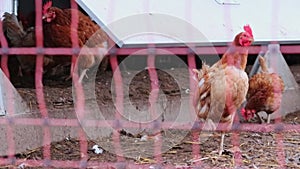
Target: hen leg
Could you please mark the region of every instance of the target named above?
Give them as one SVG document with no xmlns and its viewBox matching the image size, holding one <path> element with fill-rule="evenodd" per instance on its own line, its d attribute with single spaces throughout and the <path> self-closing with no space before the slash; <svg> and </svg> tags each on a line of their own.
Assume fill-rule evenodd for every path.
<svg viewBox="0 0 300 169">
<path fill-rule="evenodd" d="M 224 150 L 224 143 L 225 133 L 223 132 L 221 132 L 221 136 L 220 140 L 219 149 L 217 150 L 212 151 L 211 153 L 214 154 L 218 154 L 220 156 L 223 154 Z"/>
<path fill-rule="evenodd" d="M 223 131 L 221 134 L 221 138 L 220 143 L 219 152 L 218 152 L 220 156 L 221 156 L 224 150 L 224 140 L 225 134 Z"/>
<path fill-rule="evenodd" d="M 260 115 L 258 113 L 260 112 L 255 113 L 255 114 L 259 120 L 260 124 L 263 124 L 264 122 L 264 121 Z"/>
<path fill-rule="evenodd" d="M 267 114 L 267 123 L 269 124 L 271 119 L 270 118 L 270 114 Z"/>
<path fill-rule="evenodd" d="M 225 133 L 223 132 L 221 132 L 221 136 L 220 140 L 219 149 L 218 151 L 212 151 L 213 155 L 214 153 L 218 153 L 220 157 L 224 151 L 224 143 Z"/>
<path fill-rule="evenodd" d="M 85 75 L 88 79 L 88 77 L 86 73 L 88 69 L 84 69 L 81 73 L 80 77 L 79 78 L 79 83 L 82 83 L 82 81 Z"/>
</svg>

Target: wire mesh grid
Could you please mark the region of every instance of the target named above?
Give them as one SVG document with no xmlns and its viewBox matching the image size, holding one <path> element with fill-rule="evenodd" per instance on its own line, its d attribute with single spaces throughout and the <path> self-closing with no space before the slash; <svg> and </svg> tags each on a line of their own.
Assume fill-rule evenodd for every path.
<svg viewBox="0 0 300 169">
<path fill-rule="evenodd" d="M 45 99 L 43 80 L 43 59 L 44 55 L 72 55 L 72 73 L 75 68 L 76 59 L 79 54 L 80 49 L 77 40 L 78 38 L 76 30 L 71 32 L 73 48 L 43 48 L 42 14 L 42 8 L 36 8 L 36 47 L 30 48 L 9 48 L 2 29 L 2 24 L 0 21 L 1 43 L 1 67 L 6 76 L 10 77 L 8 65 L 8 56 L 16 54 L 21 55 L 28 54 L 32 54 L 36 55 L 35 83 L 35 93 L 40 114 L 40 118 L 24 117 L 16 117 L 13 108 L 16 103 L 12 102 L 8 103 L 7 117 L 0 119 L 1 126 L 5 126 L 1 132 L 6 140 L 1 140 L 7 144 L 6 150 L 7 154 L 0 157 L 0 166 L 9 167 L 20 166 L 24 163 L 24 167 L 41 168 L 47 167 L 60 168 L 172 168 L 177 167 L 181 168 L 206 167 L 205 161 L 206 157 L 203 153 L 201 149 L 202 144 L 197 144 L 203 124 L 197 120 L 190 123 L 184 123 L 169 121 L 160 122 L 155 120 L 148 123 L 138 123 L 138 124 L 122 121 L 122 116 L 124 109 L 124 93 L 122 76 L 119 65 L 118 56 L 124 56 L 136 53 L 147 56 L 147 63 L 151 91 L 158 91 L 160 86 L 155 82 L 159 81 L 155 63 L 156 55 L 163 55 L 169 52 L 178 55 L 183 55 L 187 56 L 188 69 L 196 68 L 195 54 L 214 54 L 215 49 L 218 55 L 224 53 L 228 47 L 194 47 L 192 51 L 190 47 L 157 47 L 153 44 L 143 48 L 121 48 L 112 47 L 109 52 L 110 62 L 114 74 L 115 102 L 115 106 L 119 108 L 113 112 L 114 118 L 110 120 L 87 119 L 84 123 L 85 126 L 91 127 L 104 128 L 111 127 L 114 129 L 111 137 L 113 153 L 117 155 L 115 160 L 91 160 L 89 139 L 79 120 L 83 118 L 86 114 L 84 109 L 85 105 L 84 92 L 82 86 L 77 83 L 78 79 L 74 74 L 73 79 L 77 101 L 75 106 L 77 118 L 51 118 Z M 153 142 L 153 156 L 148 158 L 148 161 L 141 162 L 142 157 L 130 161 L 123 153 L 122 137 L 119 131 L 125 128 L 138 128 L 153 129 L 158 132 L 158 136 L 161 135 L 160 130 L 169 130 L 172 125 L 172 129 L 187 130 L 191 131 L 191 138 L 189 146 L 191 152 L 189 165 L 181 165 L 176 162 L 172 164 L 164 162 L 165 158 L 162 148 L 163 142 L 160 140 Z M 278 168 L 292 168 L 297 166 L 287 166 L 284 133 L 291 132 L 299 134 L 300 130 L 299 125 L 283 123 L 280 117 L 271 124 L 240 123 L 237 118 L 234 123 L 231 132 L 231 146 L 241 147 L 241 135 L 246 132 L 261 133 L 265 134 L 270 133 L 274 133 L 275 149 L 273 150 L 276 158 L 273 166 L 267 164 L 263 167 Z M 52 127 L 65 127 L 76 128 L 78 144 L 77 144 L 80 154 L 79 158 L 65 160 L 63 159 L 53 159 L 52 144 Z M 41 154 L 39 158 L 33 159 L 20 158 L 16 154 L 16 133 L 15 131 L 18 126 L 37 126 L 41 127 L 41 132 L 40 136 L 42 140 Z M 228 168 L 245 165 L 245 155 L 239 152 L 235 152 L 233 156 L 228 159 L 232 162 L 232 166 L 224 166 Z M 287 45 L 280 48 L 283 53 L 300 53 L 300 47 L 296 45 L 290 46 Z M 191 90 L 188 101 L 192 103 L 194 87 L 191 71 L 189 71 L 189 86 Z M 251 54 L 257 54 L 262 50 L 266 50 L 266 47 L 256 46 L 251 46 L 249 52 Z M 158 92 L 151 92 L 149 96 L 149 104 L 153 104 L 158 100 Z M 72 15 L 72 19 L 71 27 L 77 30 L 78 17 L 75 11 Z M 157 112 L 156 108 L 150 107 L 151 116 L 156 116 Z M 71 0 L 71 8 L 76 9 L 78 8 L 75 1 Z M 42 0 L 36 0 L 34 5 L 42 7 Z M 216 131 L 222 131 L 223 125 L 220 123 Z M 184 158 L 175 153 L 175 158 Z M 12 95 L 12 91 L 8 91 L 8 95 Z M 178 124 L 174 128 L 174 122 Z M 217 168 L 222 167 L 215 164 Z M 68 156 L 67 152 L 64 156 Z"/>
</svg>

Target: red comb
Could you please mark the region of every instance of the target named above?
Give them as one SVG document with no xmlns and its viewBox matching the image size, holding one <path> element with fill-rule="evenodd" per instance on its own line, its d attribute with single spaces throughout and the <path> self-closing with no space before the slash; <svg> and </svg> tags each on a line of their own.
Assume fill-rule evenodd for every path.
<svg viewBox="0 0 300 169">
<path fill-rule="evenodd" d="M 50 0 L 44 4 L 43 7 L 43 13 L 44 15 L 47 11 L 52 5 L 52 1 Z"/>
<path fill-rule="evenodd" d="M 252 30 L 250 26 L 249 25 L 245 25 L 244 28 L 244 30 L 248 33 L 253 37 Z"/>
</svg>

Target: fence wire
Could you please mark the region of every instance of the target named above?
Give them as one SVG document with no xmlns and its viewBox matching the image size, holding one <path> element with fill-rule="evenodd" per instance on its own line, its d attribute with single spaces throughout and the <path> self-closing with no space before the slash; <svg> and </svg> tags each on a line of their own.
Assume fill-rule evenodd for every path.
<svg viewBox="0 0 300 169">
<path fill-rule="evenodd" d="M 52 118 L 46 104 L 45 97 L 45 87 L 43 84 L 43 60 L 45 55 L 71 55 L 71 72 L 75 70 L 76 60 L 80 50 L 78 43 L 78 36 L 76 31 L 71 31 L 72 48 L 44 48 L 43 44 L 42 7 L 42 0 L 35 0 L 36 12 L 36 47 L 28 48 L 9 48 L 2 29 L 2 24 L 0 21 L 1 63 L 1 68 L 5 75 L 9 78 L 11 77 L 8 66 L 8 60 L 11 55 L 26 55 L 31 54 L 36 55 L 35 82 L 35 93 L 40 115 L 38 118 L 13 116 L 17 113 L 13 109 L 15 103 L 11 102 L 7 113 L 7 117 L 0 118 L 0 124 L 6 129 L 1 131 L 1 135 L 7 139 L 3 140 L 7 145 L 7 155 L 0 156 L 0 166 L 6 166 L 11 167 L 23 164 L 27 167 L 37 168 L 42 167 L 67 168 L 173 168 L 179 166 L 174 164 L 164 164 L 164 160 L 162 148 L 163 141 L 157 141 L 153 143 L 153 158 L 155 162 L 147 162 L 138 164 L 124 156 L 122 149 L 122 136 L 119 131 L 125 128 L 142 129 L 153 129 L 161 135 L 160 130 L 169 130 L 171 125 L 174 130 L 191 130 L 191 142 L 195 143 L 190 145 L 192 153 L 191 158 L 200 159 L 206 157 L 201 151 L 201 144 L 196 144 L 199 140 L 199 134 L 203 124 L 197 120 L 189 123 L 184 122 L 162 121 L 164 122 L 153 121 L 149 123 L 132 123 L 121 120 L 124 113 L 124 91 L 122 74 L 120 70 L 118 57 L 132 55 L 146 55 L 147 59 L 147 64 L 151 91 L 156 91 L 149 94 L 149 105 L 154 104 L 158 101 L 159 93 L 158 76 L 155 63 L 156 56 L 172 53 L 176 55 L 182 55 L 186 57 L 189 70 L 196 68 L 195 56 L 199 55 L 222 54 L 227 50 L 228 46 L 213 46 L 215 47 L 194 46 L 192 51 L 190 47 L 158 47 L 154 45 L 149 45 L 145 47 L 135 48 L 119 48 L 110 43 L 112 47 L 106 56 L 110 58 L 110 64 L 114 75 L 115 103 L 117 110 L 112 110 L 115 118 L 102 120 L 92 119 L 85 120 L 85 126 L 90 127 L 104 128 L 113 127 L 112 138 L 113 150 L 117 156 L 115 161 L 91 161 L 89 155 L 90 148 L 88 142 L 88 138 L 79 120 L 74 118 Z M 283 133 L 289 132 L 300 133 L 300 125 L 296 124 L 285 124 L 280 117 L 272 124 L 240 123 L 237 119 L 234 123 L 232 128 L 231 145 L 241 147 L 240 141 L 241 133 L 246 132 L 269 133 L 275 133 L 276 150 L 274 150 L 278 164 L 277 168 L 286 168 L 287 166 Z M 79 141 L 80 158 L 76 160 L 52 159 L 51 145 L 53 132 L 51 127 L 68 127 L 77 129 L 77 138 Z M 42 139 L 42 153 L 39 158 L 33 159 L 19 158 L 17 155 L 15 138 L 17 133 L 15 131 L 17 126 L 37 126 L 43 128 L 40 136 Z M 85 96 L 83 87 L 78 82 L 78 77 L 75 73 L 73 80 L 77 100 L 76 109 L 77 118 L 85 118 Z M 289 54 L 300 54 L 300 45 L 285 45 L 281 47 L 282 53 Z M 191 92 L 189 94 L 189 101 L 191 104 L 193 97 L 192 93 L 195 87 L 191 71 L 189 71 L 189 87 Z M 243 166 L 243 154 L 236 154 L 233 158 L 234 166 Z M 258 54 L 261 50 L 266 50 L 266 46 L 252 46 L 249 50 L 249 54 Z M 73 11 L 71 27 L 76 30 L 78 25 L 78 14 Z M 189 166 L 180 166 L 183 168 L 205 166 L 201 160 L 196 160 Z M 149 107 L 150 116 L 157 116 L 157 109 L 154 107 Z M 78 10 L 76 2 L 71 0 L 71 8 Z M 221 123 L 215 131 L 222 131 L 222 125 Z M 186 110 L 187 113 L 192 111 Z M 69 156 L 66 152 L 65 156 Z"/>
</svg>

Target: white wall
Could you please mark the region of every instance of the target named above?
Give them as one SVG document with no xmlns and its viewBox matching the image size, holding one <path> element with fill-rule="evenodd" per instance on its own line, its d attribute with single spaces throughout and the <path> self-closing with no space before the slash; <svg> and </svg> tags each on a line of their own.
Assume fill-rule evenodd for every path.
<svg viewBox="0 0 300 169">
<path fill-rule="evenodd" d="M 6 12 L 12 13 L 13 9 L 13 0 L 0 0 L 0 16 L 1 16 L 0 18 L 2 18 L 3 13 Z"/>
<path fill-rule="evenodd" d="M 300 23 L 299 14 L 300 0 L 233 0 L 239 3 L 238 5 L 224 5 L 220 4 L 215 0 L 76 0 L 100 25 L 110 25 L 123 19 L 123 20 L 134 15 L 148 14 L 147 22 L 143 19 L 137 20 L 129 25 L 121 25 L 117 28 L 113 28 L 113 35 L 120 40 L 126 31 L 133 31 L 130 29 L 137 29 L 142 26 L 149 25 L 147 31 L 152 31 L 151 24 L 153 28 L 162 27 L 170 30 L 171 37 L 176 31 L 177 27 L 171 24 L 167 24 L 168 20 L 158 22 L 154 21 L 157 14 L 163 14 L 184 20 L 192 25 L 207 37 L 209 42 L 227 42 L 232 41 L 234 35 L 242 30 L 243 24 L 251 24 L 256 42 L 263 41 L 271 41 L 276 40 L 282 42 L 287 41 L 300 42 Z M 161 42 L 176 43 L 177 41 L 160 37 L 139 37 L 124 38 L 122 43 L 129 44 L 136 44 L 152 42 L 157 43 Z M 198 43 L 205 42 L 205 39 L 199 39 Z M 124 21 L 123 24 L 129 24 Z M 189 30 L 184 32 L 188 34 Z"/>
</svg>

